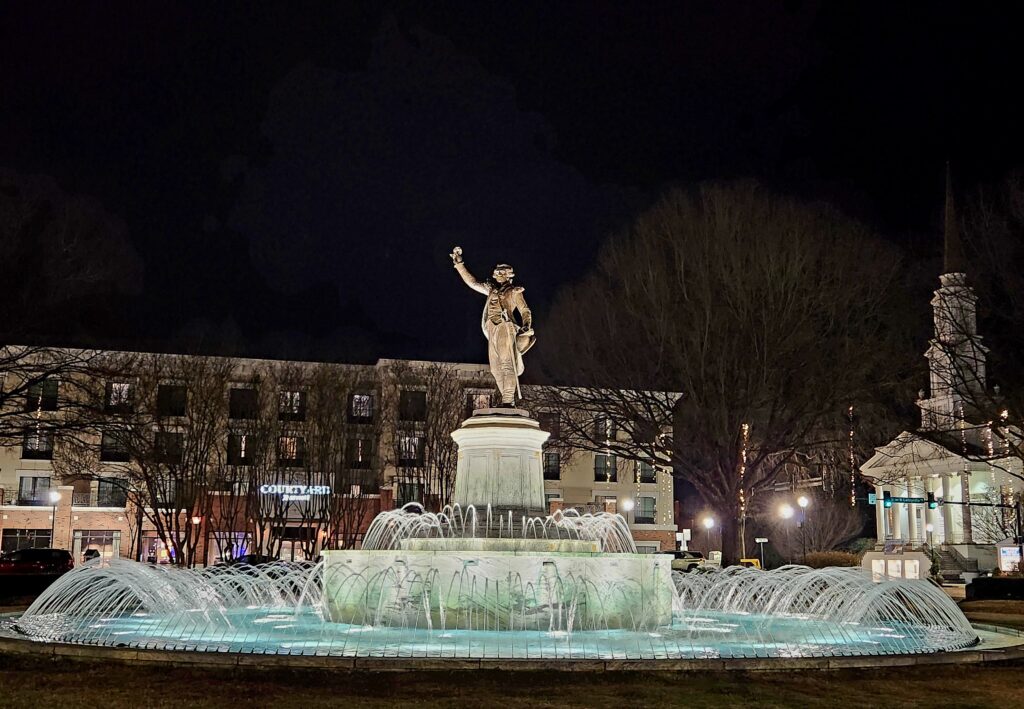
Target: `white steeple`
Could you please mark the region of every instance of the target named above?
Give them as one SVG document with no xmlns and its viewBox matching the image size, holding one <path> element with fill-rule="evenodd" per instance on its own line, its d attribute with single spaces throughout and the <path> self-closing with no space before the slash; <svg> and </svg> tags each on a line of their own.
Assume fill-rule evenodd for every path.
<svg viewBox="0 0 1024 709">
<path fill-rule="evenodd" d="M 926 354 L 930 368 L 929 397 L 917 401 L 922 416 L 921 429 L 928 431 L 949 431 L 955 429 L 960 421 L 970 418 L 973 394 L 983 392 L 986 385 L 986 349 L 981 343 L 981 338 L 977 333 L 976 310 L 977 297 L 967 282 L 966 269 L 955 212 L 950 172 L 947 163 L 944 236 L 944 272 L 940 277 L 940 286 L 934 293 L 931 303 L 934 315 L 934 335 Z"/>
</svg>

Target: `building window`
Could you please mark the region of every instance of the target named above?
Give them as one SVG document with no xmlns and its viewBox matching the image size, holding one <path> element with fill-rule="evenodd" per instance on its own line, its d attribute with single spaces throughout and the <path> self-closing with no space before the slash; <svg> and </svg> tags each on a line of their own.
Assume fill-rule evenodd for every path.
<svg viewBox="0 0 1024 709">
<path fill-rule="evenodd" d="M 118 382 L 112 381 L 106 383 L 105 400 L 105 413 L 122 414 L 130 412 L 132 395 L 130 382 Z"/>
<path fill-rule="evenodd" d="M 182 417 L 186 415 L 187 390 L 184 385 L 172 384 L 162 384 L 158 386 L 157 399 L 157 414 L 162 417 Z"/>
<path fill-rule="evenodd" d="M 473 412 L 480 409 L 486 409 L 491 407 L 491 392 L 468 392 L 466 395 L 466 418 L 472 417 Z"/>
<path fill-rule="evenodd" d="M 542 412 L 538 414 L 538 420 L 540 428 L 550 434 L 549 440 L 557 440 L 560 436 L 560 416 L 558 412 Z"/>
<path fill-rule="evenodd" d="M 543 457 L 543 475 L 545 480 L 556 480 L 560 479 L 560 454 L 557 452 L 544 452 Z"/>
<path fill-rule="evenodd" d="M 56 411 L 58 402 L 58 381 L 55 379 L 45 379 L 29 385 L 26 395 L 25 407 L 25 411 Z"/>
<path fill-rule="evenodd" d="M 228 443 L 228 464 L 233 465 L 248 465 L 253 462 L 254 454 L 254 436 L 251 434 L 229 434 Z"/>
<path fill-rule="evenodd" d="M 361 438 L 349 439 L 347 446 L 348 468 L 353 469 L 369 469 L 372 464 L 372 446 L 370 440 Z"/>
<path fill-rule="evenodd" d="M 614 421 L 610 418 L 606 416 L 598 416 L 594 422 L 594 439 L 599 441 L 608 440 L 615 440 L 617 432 L 617 428 Z"/>
<path fill-rule="evenodd" d="M 356 393 L 351 395 L 349 409 L 349 418 L 351 423 L 367 423 L 372 422 L 374 415 L 374 404 L 373 395 L 369 393 Z"/>
<path fill-rule="evenodd" d="M 545 491 L 544 495 L 545 499 L 545 509 L 550 511 L 550 505 L 552 500 L 561 499 L 562 491 L 554 490 L 549 491 Z"/>
<path fill-rule="evenodd" d="M 19 478 L 18 501 L 18 505 L 29 505 L 38 506 L 51 504 L 48 495 L 51 485 L 51 478 L 48 476 L 44 477 L 40 476 L 28 476 Z"/>
<path fill-rule="evenodd" d="M 617 482 L 617 463 L 615 455 L 607 454 L 595 454 L 594 459 L 594 478 L 596 482 Z"/>
<path fill-rule="evenodd" d="M 596 495 L 594 501 L 595 507 L 598 512 L 611 512 L 617 510 L 618 499 L 616 495 Z"/>
<path fill-rule="evenodd" d="M 0 552 L 7 553 L 26 548 L 49 548 L 51 544 L 51 529 L 8 529 L 4 528 L 0 540 Z"/>
<path fill-rule="evenodd" d="M 659 553 L 660 549 L 659 544 L 646 544 L 636 543 L 637 553 L 644 554 L 655 554 Z"/>
<path fill-rule="evenodd" d="M 258 408 L 258 396 L 256 388 L 247 388 L 236 387 L 229 390 L 229 418 L 239 420 L 250 420 L 257 418 Z"/>
<path fill-rule="evenodd" d="M 279 392 L 279 420 L 290 421 L 304 421 L 306 414 L 306 393 L 303 391 L 292 390 Z"/>
<path fill-rule="evenodd" d="M 80 563 L 86 560 L 86 553 L 92 550 L 99 553 L 99 558 L 105 559 L 116 558 L 120 556 L 120 530 L 74 530 L 74 546 L 78 554 L 75 563 Z M 90 557 L 95 556 L 91 552 Z"/>
<path fill-rule="evenodd" d="M 646 496 L 640 496 L 635 509 L 634 520 L 634 524 L 655 524 L 656 509 L 655 506 L 656 500 L 654 497 Z"/>
<path fill-rule="evenodd" d="M 401 507 L 408 503 L 413 502 L 422 504 L 422 485 L 419 481 L 407 480 L 397 480 L 397 487 L 396 506 Z"/>
<path fill-rule="evenodd" d="M 278 458 L 280 466 L 289 467 L 302 467 L 304 460 L 304 438 L 296 436 L 281 436 L 278 440 Z"/>
<path fill-rule="evenodd" d="M 638 467 L 639 483 L 656 483 L 656 471 L 653 465 L 647 462 L 639 462 Z"/>
<path fill-rule="evenodd" d="M 400 393 L 399 410 L 400 420 L 421 422 L 426 420 L 426 391 L 403 391 Z"/>
<path fill-rule="evenodd" d="M 100 449 L 100 461 L 107 462 L 127 462 L 129 459 L 129 454 L 121 439 L 114 435 L 106 432 L 102 434 Z"/>
<path fill-rule="evenodd" d="M 424 464 L 424 441 L 422 437 L 410 435 L 400 435 L 398 443 L 398 465 L 401 467 L 422 467 Z"/>
<path fill-rule="evenodd" d="M 53 456 L 53 449 L 54 435 L 52 430 L 37 425 L 31 427 L 25 431 L 23 440 L 22 451 L 22 458 L 36 460 L 50 460 Z"/>
<path fill-rule="evenodd" d="M 156 462 L 170 465 L 181 464 L 183 457 L 183 450 L 184 434 L 179 432 L 158 431 L 155 435 L 154 444 L 154 454 Z"/>
<path fill-rule="evenodd" d="M 102 507 L 107 507 L 124 508 L 126 505 L 126 493 L 122 484 L 117 480 L 109 478 L 102 478 L 98 481 L 97 506 Z"/>
</svg>

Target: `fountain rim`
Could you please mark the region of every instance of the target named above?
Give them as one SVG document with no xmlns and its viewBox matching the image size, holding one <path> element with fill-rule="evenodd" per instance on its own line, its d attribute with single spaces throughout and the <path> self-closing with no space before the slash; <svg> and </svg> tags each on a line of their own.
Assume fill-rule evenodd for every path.
<svg viewBox="0 0 1024 709">
<path fill-rule="evenodd" d="M 748 672 L 834 671 L 838 669 L 931 666 L 954 664 L 985 664 L 1024 659 L 1024 630 L 989 624 L 971 623 L 980 640 L 973 646 L 955 650 L 903 654 L 784 658 L 654 659 L 529 659 L 495 658 L 348 657 L 320 654 L 277 654 L 129 648 L 42 641 L 0 632 L 0 655 L 17 655 L 69 659 L 86 663 L 113 662 L 135 666 L 165 666 L 169 663 L 182 666 L 218 668 L 227 667 L 256 670 L 296 669 L 301 670 L 329 669 L 363 672 L 481 670 L 602 672 L 607 671 L 665 671 L 689 673 L 713 671 Z M 993 639 L 1001 636 L 1011 636 L 1019 639 L 1015 643 L 994 645 Z M 14 620 L 23 614 L 19 612 L 0 613 L 0 620 Z"/>
</svg>

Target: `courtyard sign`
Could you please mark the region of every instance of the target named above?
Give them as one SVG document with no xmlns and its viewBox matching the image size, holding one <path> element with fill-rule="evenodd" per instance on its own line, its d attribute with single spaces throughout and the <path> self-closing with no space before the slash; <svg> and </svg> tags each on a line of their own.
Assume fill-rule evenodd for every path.
<svg viewBox="0 0 1024 709">
<path fill-rule="evenodd" d="M 260 493 L 270 495 L 280 495 L 283 501 L 303 501 L 308 500 L 313 496 L 331 495 L 331 486 L 323 486 L 290 485 L 276 484 L 267 484 L 260 487 Z"/>
</svg>

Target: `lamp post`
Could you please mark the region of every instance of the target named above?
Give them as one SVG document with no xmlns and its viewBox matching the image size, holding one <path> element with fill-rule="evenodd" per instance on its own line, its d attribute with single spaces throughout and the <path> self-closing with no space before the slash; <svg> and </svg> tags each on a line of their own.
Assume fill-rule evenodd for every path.
<svg viewBox="0 0 1024 709">
<path fill-rule="evenodd" d="M 793 518 L 794 514 L 794 510 L 792 506 L 788 504 L 784 504 L 779 508 L 779 513 L 782 519 L 789 520 Z M 790 531 L 788 524 L 785 525 L 787 542 L 786 544 L 787 548 L 790 548 Z M 789 563 L 792 563 L 792 553 L 790 549 L 789 559 Z"/>
<path fill-rule="evenodd" d="M 802 553 L 802 557 L 806 558 L 806 532 L 805 528 L 806 518 L 806 511 L 810 503 L 808 496 L 801 495 L 797 501 L 801 511 L 799 523 L 801 533 Z"/>
<path fill-rule="evenodd" d="M 61 498 L 61 493 L 55 490 L 51 490 L 49 493 L 49 499 L 52 507 L 51 524 L 51 548 L 55 548 L 55 531 L 56 507 Z"/>
<path fill-rule="evenodd" d="M 711 553 L 712 540 L 711 531 L 715 527 L 715 522 L 714 518 L 710 516 L 705 516 L 701 522 L 707 533 L 709 558 Z"/>
</svg>

